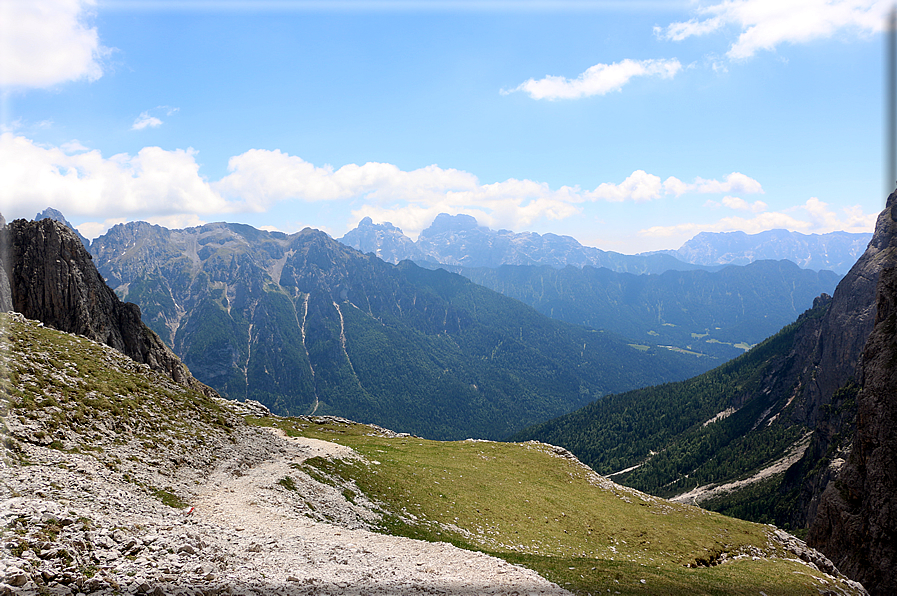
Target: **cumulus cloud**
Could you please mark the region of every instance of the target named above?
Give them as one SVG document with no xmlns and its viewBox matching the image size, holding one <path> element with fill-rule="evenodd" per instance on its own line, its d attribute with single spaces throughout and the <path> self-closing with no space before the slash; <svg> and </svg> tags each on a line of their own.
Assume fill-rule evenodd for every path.
<svg viewBox="0 0 897 596">
<path fill-rule="evenodd" d="M 367 215 L 378 221 L 391 221 L 412 235 L 424 229 L 438 213 L 469 213 L 488 226 L 525 229 L 538 220 L 561 220 L 578 215 L 587 201 L 648 201 L 668 195 L 738 191 L 763 192 L 758 182 L 736 171 L 721 180 L 698 178 L 689 184 L 671 176 L 665 179 L 638 169 L 619 184 L 605 183 L 590 191 L 573 186 L 550 187 L 547 183 L 522 178 L 483 184 L 470 172 L 431 165 L 408 172 L 388 163 L 347 164 L 341 167 L 318 166 L 278 150 L 252 149 L 229 159 L 227 175 L 213 182 L 200 175 L 195 151 L 144 147 L 136 155 L 120 154 L 106 157 L 74 140 L 57 147 L 41 145 L 20 135 L 5 133 L 0 136 L 0 200 L 5 216 L 26 217 L 50 204 L 71 216 L 89 219 L 81 233 L 91 238 L 124 218 L 139 218 L 169 226 L 200 225 L 202 215 L 265 211 L 280 202 L 345 202 L 356 220 Z M 740 200 L 727 198 L 731 205 Z"/>
<path fill-rule="evenodd" d="M 279 151 L 253 149 L 228 160 L 228 175 L 215 184 L 216 189 L 225 195 L 242 199 L 250 210 L 263 210 L 273 203 L 289 199 L 308 201 L 324 201 L 346 199 L 362 196 L 376 200 L 402 199 L 411 201 L 430 200 L 448 193 L 472 190 L 478 186 L 477 178 L 469 173 L 453 169 L 443 169 L 433 165 L 407 172 L 392 164 L 372 162 L 363 165 L 349 164 L 335 170 L 331 166 L 317 167 L 300 158 Z"/>
<path fill-rule="evenodd" d="M 101 61 L 111 51 L 101 45 L 96 28 L 87 26 L 86 22 L 96 0 L 4 0 L 0 4 L 0 19 L 7 23 L 0 38 L 0 85 L 15 87 L 46 87 L 65 82 L 84 79 L 92 81 L 102 77 Z"/>
<path fill-rule="evenodd" d="M 654 226 L 638 231 L 641 236 L 686 239 L 702 231 L 714 232 L 741 231 L 752 234 L 771 229 L 785 229 L 808 234 L 813 233 L 821 234 L 836 231 L 859 232 L 870 232 L 874 227 L 877 214 L 864 214 L 860 206 L 843 207 L 840 212 L 832 211 L 826 203 L 814 197 L 809 199 L 802 205 L 781 211 L 761 212 L 753 217 L 731 216 L 709 223 L 688 223 L 669 226 Z"/>
<path fill-rule="evenodd" d="M 120 154 L 105 158 L 97 150 L 85 150 L 84 146 L 68 144 L 66 149 L 42 146 L 24 137 L 5 133 L 0 136 L 0 178 L 4 182 L 0 187 L 0 202 L 7 213 L 27 213 L 40 205 L 52 205 L 66 213 L 90 216 L 114 213 L 121 216 L 166 215 L 177 213 L 204 213 L 233 211 L 232 206 L 220 196 L 198 172 L 193 149 L 167 151 L 157 147 L 144 147 L 136 155 Z"/>
<path fill-rule="evenodd" d="M 252 149 L 230 159 L 226 176 L 211 186 L 234 204 L 240 203 L 246 211 L 263 211 L 275 203 L 288 200 L 311 202 L 362 199 L 366 204 L 353 211 L 353 218 L 369 216 L 378 221 L 390 221 L 412 234 L 422 230 L 440 212 L 478 214 L 485 224 L 514 226 L 525 225 L 539 218 L 556 219 L 572 216 L 580 210 L 575 204 L 583 201 L 577 190 L 567 186 L 553 191 L 547 184 L 533 181 L 512 179 L 491 184 L 481 184 L 473 174 L 455 169 L 446 169 L 433 165 L 407 172 L 392 164 L 372 162 L 361 165 L 349 164 L 336 169 L 330 166 L 318 167 L 300 158 L 278 151 Z"/>
<path fill-rule="evenodd" d="M 655 76 L 667 79 L 673 78 L 683 67 L 677 59 L 653 59 L 639 61 L 627 59 L 613 64 L 597 64 L 591 67 L 574 79 L 568 79 L 562 76 L 549 75 L 539 80 L 529 79 L 512 90 L 501 90 L 502 95 L 522 90 L 534 99 L 575 99 L 597 95 L 604 95 L 613 91 L 620 91 L 632 78 L 640 76 Z"/>
<path fill-rule="evenodd" d="M 153 128 L 158 127 L 162 125 L 162 120 L 154 116 L 150 116 L 149 112 L 142 112 L 134 122 L 131 128 L 133 130 L 142 130 L 148 127 Z"/>
<path fill-rule="evenodd" d="M 803 43 L 822 38 L 828 38 L 842 31 L 861 34 L 868 34 L 883 29 L 885 16 L 893 4 L 891 0 L 723 0 L 725 1 L 698 8 L 699 16 L 688 21 L 672 23 L 666 28 L 655 28 L 655 34 L 662 39 L 678 41 L 715 32 L 727 26 L 733 26 L 742 31 L 737 39 L 730 47 L 726 55 L 731 59 L 747 59 L 760 50 L 772 51 L 782 43 Z"/>
<path fill-rule="evenodd" d="M 720 203 L 709 199 L 704 205 L 705 207 L 716 208 L 723 206 L 733 210 L 748 211 L 755 213 L 759 213 L 765 211 L 768 206 L 765 202 L 757 200 L 751 203 L 739 197 L 725 196 Z"/>
<path fill-rule="evenodd" d="M 686 183 L 672 176 L 661 182 L 661 178 L 641 170 L 636 170 L 620 184 L 602 183 L 594 191 L 583 193 L 585 197 L 591 200 L 605 200 L 611 202 L 620 202 L 630 200 L 636 202 L 643 202 L 661 198 L 666 195 L 680 196 L 687 193 L 705 194 L 735 192 L 752 193 L 764 193 L 759 182 L 739 172 L 731 173 L 722 181 L 697 177 L 693 183 Z"/>
</svg>

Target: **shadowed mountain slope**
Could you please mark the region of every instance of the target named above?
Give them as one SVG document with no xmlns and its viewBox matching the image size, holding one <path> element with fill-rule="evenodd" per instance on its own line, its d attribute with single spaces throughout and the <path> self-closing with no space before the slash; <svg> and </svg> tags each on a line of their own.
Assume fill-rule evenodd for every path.
<svg viewBox="0 0 897 596">
<path fill-rule="evenodd" d="M 253 398 L 284 414 L 336 414 L 434 438 L 501 437 L 532 423 L 567 412 L 609 392 L 685 377 L 707 369 L 705 361 L 659 349 L 643 351 L 608 333 L 585 329 L 553 320 L 524 305 L 448 272 L 425 270 L 406 261 L 397 267 L 343 245 L 311 228 L 289 236 L 235 224 L 213 224 L 182 230 L 170 230 L 140 222 L 116 226 L 91 244 L 98 267 L 111 286 L 124 297 L 139 304 L 149 325 L 161 335 L 197 377 L 231 398 Z"/>
<path fill-rule="evenodd" d="M 170 375 L 176 382 L 204 390 L 209 389 L 196 381 L 187 369 L 157 335 L 142 322 L 140 310 L 135 304 L 122 302 L 106 284 L 97 271 L 91 257 L 78 237 L 69 227 L 51 217 L 37 221 L 15 220 L 0 230 L 0 246 L 4 247 L 2 266 L 9 289 L 9 308 L 31 319 L 35 319 L 62 331 L 79 334 L 112 347 L 135 360 Z"/>
<path fill-rule="evenodd" d="M 668 271 L 658 275 L 635 275 L 591 267 L 505 266 L 494 268 L 446 268 L 457 272 L 479 284 L 526 303 L 546 315 L 571 323 L 609 331 L 648 345 L 670 347 L 708 355 L 725 360 L 738 356 L 795 320 L 820 294 L 833 292 L 840 278 L 830 271 L 817 272 L 800 268 L 790 261 L 756 261 L 746 266 L 729 266 L 717 271 Z"/>
</svg>

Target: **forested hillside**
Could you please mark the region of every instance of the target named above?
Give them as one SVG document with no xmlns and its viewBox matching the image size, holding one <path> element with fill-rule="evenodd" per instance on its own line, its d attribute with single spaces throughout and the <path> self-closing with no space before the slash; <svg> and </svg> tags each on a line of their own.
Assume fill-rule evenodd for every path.
<svg viewBox="0 0 897 596">
<path fill-rule="evenodd" d="M 801 269 L 789 260 L 777 261 L 758 261 L 745 266 L 729 266 L 717 271 L 669 271 L 655 275 L 636 275 L 587 266 L 558 269 L 547 266 L 503 266 L 495 268 L 449 268 L 479 284 L 529 304 L 544 314 L 567 322 L 610 331 L 648 346 L 666 346 L 725 359 L 735 357 L 774 334 L 805 311 L 820 294 L 833 292 L 841 277 L 831 272 Z"/>
<path fill-rule="evenodd" d="M 802 328 L 812 326 L 827 310 L 829 301 L 821 300 L 798 320 L 746 354 L 713 370 L 686 381 L 642 389 L 601 399 L 576 412 L 527 430 L 514 436 L 515 440 L 539 439 L 567 447 L 601 474 L 612 474 L 615 480 L 651 493 L 669 497 L 682 494 L 701 486 L 747 477 L 783 457 L 795 446 L 806 448 L 805 437 L 812 429 L 793 418 L 799 404 L 790 399 L 795 370 L 792 351 Z M 737 502 L 728 501 L 721 507 L 751 519 L 789 524 L 790 518 L 763 504 L 758 507 L 754 497 Z M 795 504 L 782 502 L 779 507 L 789 507 Z"/>
<path fill-rule="evenodd" d="M 233 224 L 213 224 L 185 230 L 172 230 L 137 222 L 115 227 L 90 245 L 100 272 L 124 299 L 138 303 L 147 322 L 180 356 L 197 378 L 229 397 L 255 399 L 284 414 L 335 414 L 433 438 L 503 437 L 530 424 L 561 415 L 605 394 L 691 376 L 716 364 L 713 360 L 656 349 L 637 348 L 612 334 L 557 322 L 522 304 L 446 271 L 430 271 L 409 263 L 394 266 L 345 246 L 310 228 L 290 236 Z"/>
</svg>

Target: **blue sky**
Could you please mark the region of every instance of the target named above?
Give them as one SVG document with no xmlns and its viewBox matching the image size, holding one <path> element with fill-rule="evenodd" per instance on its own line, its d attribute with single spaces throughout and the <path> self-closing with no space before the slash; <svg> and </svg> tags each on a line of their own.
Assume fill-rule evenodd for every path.
<svg viewBox="0 0 897 596">
<path fill-rule="evenodd" d="M 628 253 L 676 247 L 700 231 L 790 229 L 803 232 L 870 231 L 885 199 L 882 159 L 882 28 L 889 3 L 869 0 L 582 1 L 552 2 L 507 0 L 332 1 L 0 0 L 0 85 L 0 210 L 6 218 L 30 217 L 49 205 L 58 208 L 89 238 L 119 222 L 141 219 L 176 228 L 223 220 L 292 232 L 309 225 L 339 237 L 365 216 L 396 224 L 413 238 L 440 212 L 472 214 L 489 227 L 570 234 L 585 244 Z"/>
</svg>

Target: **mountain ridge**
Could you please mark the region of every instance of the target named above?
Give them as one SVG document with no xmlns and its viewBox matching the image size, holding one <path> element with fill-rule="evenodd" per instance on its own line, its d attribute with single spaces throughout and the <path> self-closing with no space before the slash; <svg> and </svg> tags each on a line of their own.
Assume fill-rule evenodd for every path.
<svg viewBox="0 0 897 596">
<path fill-rule="evenodd" d="M 374 224 L 370 217 L 363 218 L 354 229 L 338 240 L 365 253 L 372 253 L 389 262 L 396 263 L 407 258 L 425 266 L 442 265 L 481 268 L 494 268 L 504 265 L 546 265 L 556 268 L 590 266 L 637 274 L 659 274 L 669 270 L 685 271 L 694 270 L 714 271 L 726 265 L 745 265 L 758 260 L 789 260 L 801 267 L 817 271 L 831 270 L 844 275 L 861 254 L 872 235 L 867 233 L 832 232 L 824 234 L 805 234 L 778 229 L 752 234 L 741 232 L 701 232 L 675 250 L 651 251 L 630 255 L 584 246 L 570 236 L 490 229 L 480 225 L 473 216 L 462 214 L 452 216 L 441 212 L 414 242 L 392 223 Z"/>
<path fill-rule="evenodd" d="M 703 361 L 663 349 L 641 352 L 613 334 L 575 327 L 549 318 L 524 305 L 445 271 L 423 269 L 407 261 L 395 266 L 334 241 L 322 232 L 310 229 L 291 235 L 262 231 L 245 225 L 218 223 L 180 230 L 169 230 L 142 222 L 117 225 L 90 245 L 101 275 L 124 297 L 140 305 L 148 324 L 168 342 L 196 376 L 230 398 L 255 399 L 283 414 L 334 414 L 435 438 L 502 437 L 532 421 L 557 415 L 615 388 L 680 378 L 707 368 Z"/>
<path fill-rule="evenodd" d="M 763 259 L 788 259 L 803 268 L 818 270 L 828 269 L 844 275 L 861 255 L 873 234 L 837 231 L 821 234 L 806 234 L 780 229 L 773 229 L 751 234 L 739 231 L 725 232 L 701 232 L 675 250 L 652 251 L 644 254 L 665 254 L 689 263 L 704 265 L 744 264 Z"/>
</svg>

